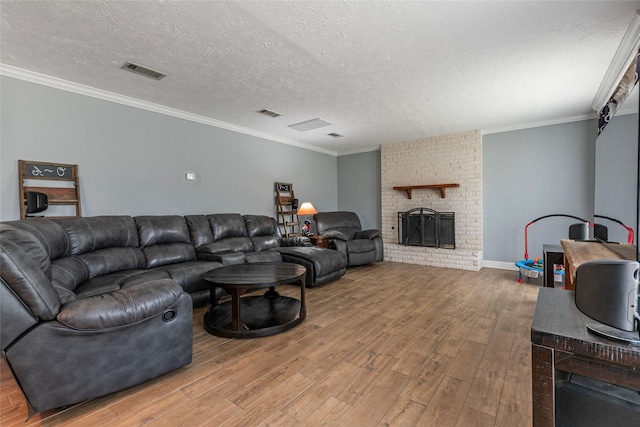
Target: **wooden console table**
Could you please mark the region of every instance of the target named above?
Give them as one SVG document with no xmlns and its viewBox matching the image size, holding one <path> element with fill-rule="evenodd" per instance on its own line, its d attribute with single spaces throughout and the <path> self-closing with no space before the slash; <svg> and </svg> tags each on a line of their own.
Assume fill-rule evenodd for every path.
<svg viewBox="0 0 640 427">
<path fill-rule="evenodd" d="M 565 281 L 565 288 L 568 290 L 575 290 L 575 286 L 574 281 L 577 269 L 582 263 L 593 260 L 606 259 L 635 260 L 637 250 L 635 245 L 620 243 L 609 243 L 591 242 L 568 240 L 561 240 L 562 249 L 564 249 Z"/>
<path fill-rule="evenodd" d="M 555 384 L 559 371 L 569 372 L 635 390 L 640 390 L 640 348 L 604 339 L 590 333 L 586 330 L 586 324 L 596 322 L 582 313 L 576 306 L 574 292 L 560 289 L 540 288 L 534 318 L 531 328 L 532 356 L 532 393 L 533 425 L 537 427 L 542 426 L 555 426 Z"/>
</svg>

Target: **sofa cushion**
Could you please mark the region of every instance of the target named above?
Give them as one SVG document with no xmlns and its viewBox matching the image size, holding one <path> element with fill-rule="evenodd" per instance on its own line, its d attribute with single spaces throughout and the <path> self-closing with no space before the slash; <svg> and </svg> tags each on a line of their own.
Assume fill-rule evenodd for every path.
<svg viewBox="0 0 640 427">
<path fill-rule="evenodd" d="M 139 242 L 136 225 L 132 217 L 126 216 L 99 216 L 84 218 L 71 218 L 54 220 L 65 232 L 69 240 L 70 254 L 85 264 L 89 279 L 117 271 L 144 268 L 145 264 L 144 254 L 138 247 Z M 74 273 L 73 278 L 65 277 L 71 281 L 60 281 L 55 284 L 70 291 L 70 283 L 76 283 L 83 278 L 79 277 L 80 271 L 74 266 L 70 271 Z M 64 279 L 64 276 L 58 276 L 57 279 Z M 71 267 L 69 262 L 65 267 Z"/>
<path fill-rule="evenodd" d="M 52 275 L 51 283 L 56 290 L 63 304 L 76 298 L 75 292 L 78 285 L 89 279 L 89 271 L 87 265 L 79 259 L 75 257 L 63 257 L 52 261 L 51 269 Z"/>
<path fill-rule="evenodd" d="M 42 273 L 49 279 L 51 278 L 51 263 L 47 251 L 39 239 L 33 234 L 22 227 L 7 223 L 2 223 L 0 226 L 0 236 L 3 241 L 9 241 L 16 244 Z"/>
<path fill-rule="evenodd" d="M 253 250 L 257 252 L 279 247 L 280 245 L 281 238 L 276 221 L 272 217 L 261 215 L 244 215 L 243 218 L 245 222 L 247 233 L 253 245 Z"/>
<path fill-rule="evenodd" d="M 44 272 L 22 248 L 11 239 L 8 238 L 4 228 L 0 234 L 0 275 L 11 291 L 19 297 L 34 315 L 44 320 L 52 320 L 59 310 L 61 303 L 60 299 Z M 39 251 L 45 251 L 34 237 L 32 241 L 27 244 L 33 247 L 40 245 Z"/>
<path fill-rule="evenodd" d="M 196 255 L 194 247 L 190 244 L 182 243 L 169 243 L 156 245 L 143 248 L 147 268 L 152 268 L 160 266 L 192 261 L 196 260 Z"/>
<path fill-rule="evenodd" d="M 166 216 L 139 216 L 135 218 L 139 233 L 141 247 L 145 257 L 145 267 L 152 268 L 165 265 L 196 260 L 196 255 L 185 218 L 177 215 L 170 215 Z"/>
<path fill-rule="evenodd" d="M 218 253 L 198 252 L 197 256 L 199 260 L 206 261 L 213 261 L 221 263 L 223 266 L 239 264 L 245 263 L 245 252 L 222 252 Z"/>
<path fill-rule="evenodd" d="M 255 252 L 259 252 L 280 247 L 280 239 L 275 236 L 256 236 L 251 238 Z"/>
<path fill-rule="evenodd" d="M 320 212 L 313 216 L 316 222 L 318 233 L 323 235 L 330 231 L 337 231 L 343 234 L 347 237 L 347 240 L 352 240 L 357 232 L 361 231 L 362 229 L 360 221 L 358 217 L 354 212 L 342 211 L 337 211 L 335 212 Z"/>
<path fill-rule="evenodd" d="M 346 268 L 347 264 L 346 256 L 342 253 L 334 250 L 321 248 L 314 246 L 310 247 L 293 247 L 279 248 L 277 251 L 283 255 L 285 254 L 305 259 L 313 263 L 315 274 L 319 277 Z"/>
<path fill-rule="evenodd" d="M 137 248 L 139 244 L 137 227 L 132 217 L 128 216 L 95 216 L 97 217 L 75 218 L 70 218 L 53 220 L 63 228 L 68 238 L 70 246 L 70 255 L 77 255 L 105 248 L 124 247 Z"/>
<path fill-rule="evenodd" d="M 370 252 L 375 252 L 376 248 L 375 244 L 373 240 L 365 239 L 358 239 L 347 242 L 347 246 L 349 254 L 353 253 Z"/>
<path fill-rule="evenodd" d="M 282 258 L 279 252 L 268 250 L 270 251 L 250 252 L 245 253 L 245 258 L 247 263 L 270 262 L 281 262 Z"/>
<path fill-rule="evenodd" d="M 153 270 L 159 270 L 166 271 L 172 279 L 176 281 L 186 292 L 191 292 L 208 288 L 209 286 L 203 277 L 205 273 L 222 266 L 222 264 L 218 262 L 202 261 L 193 261 L 189 262 L 184 262 L 176 264 L 162 266 Z"/>
<path fill-rule="evenodd" d="M 185 218 L 189 229 L 191 241 L 196 248 L 202 245 L 213 242 L 213 236 L 210 224 L 208 218 L 204 215 L 187 215 Z"/>
<path fill-rule="evenodd" d="M 145 257 L 141 250 L 137 248 L 123 247 L 112 247 L 96 250 L 75 256 L 86 265 L 89 273 L 89 278 L 105 275 L 117 271 L 143 268 L 145 265 Z"/>
<path fill-rule="evenodd" d="M 281 254 L 283 261 L 295 263 L 303 266 L 307 269 L 305 287 L 312 287 L 320 285 L 339 278 L 345 273 L 347 264 L 347 258 L 345 254 L 334 250 L 321 248 L 313 246 L 311 247 L 286 247 L 274 250 Z"/>
<path fill-rule="evenodd" d="M 162 279 L 170 278 L 169 272 L 161 270 L 146 270 L 141 269 L 135 270 L 121 271 L 89 279 L 83 282 L 75 288 L 75 299 L 80 299 L 115 291 L 141 282 Z"/>
<path fill-rule="evenodd" d="M 232 238 L 227 238 L 200 246 L 197 250 L 198 253 L 213 254 L 219 254 L 231 252 L 243 252 L 253 250 L 252 244 L 248 237 L 230 237 Z"/>
<path fill-rule="evenodd" d="M 60 257 L 68 255 L 69 249 L 69 242 L 66 234 L 63 228 L 55 222 L 47 219 L 40 219 L 34 218 L 27 221 L 12 221 L 4 223 L 9 224 L 23 230 L 27 231 L 36 237 L 40 241 L 47 252 L 50 260 L 54 260 Z"/>
<path fill-rule="evenodd" d="M 373 239 L 381 236 L 381 234 L 380 230 L 370 229 L 369 230 L 365 230 L 360 232 L 357 232 L 354 237 L 356 239 Z"/>
<path fill-rule="evenodd" d="M 245 223 L 241 215 L 233 213 L 231 214 L 214 214 L 206 216 L 209 220 L 213 237 L 213 242 L 216 245 L 210 245 L 208 250 L 212 253 L 222 252 L 223 244 L 227 247 L 226 251 L 244 252 L 253 250 L 253 245 L 247 234 Z"/>
<path fill-rule="evenodd" d="M 234 213 L 229 213 L 227 214 L 212 214 L 207 216 L 210 223 L 214 242 L 225 238 L 234 237 L 248 237 L 244 220 L 240 214 Z"/>
<path fill-rule="evenodd" d="M 185 218 L 177 215 L 167 215 L 165 216 L 138 216 L 134 218 L 139 235 L 140 243 L 140 247 L 146 247 L 159 244 L 170 243 L 191 243 L 189 231 Z"/>
<path fill-rule="evenodd" d="M 243 217 L 246 227 L 248 237 L 261 236 L 279 236 L 280 234 L 275 220 L 271 217 L 263 215 L 244 215 Z"/>
<path fill-rule="evenodd" d="M 141 283 L 124 289 L 76 300 L 64 305 L 56 318 L 59 322 L 73 329 L 82 330 L 98 330 L 119 327 L 140 322 L 160 314 L 172 307 L 183 293 L 183 289 L 170 279 L 162 279 Z"/>
</svg>

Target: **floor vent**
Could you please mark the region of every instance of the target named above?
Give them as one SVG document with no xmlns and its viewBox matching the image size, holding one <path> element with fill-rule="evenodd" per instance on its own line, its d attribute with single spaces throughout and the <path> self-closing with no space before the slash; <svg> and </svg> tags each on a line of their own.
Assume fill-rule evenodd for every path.
<svg viewBox="0 0 640 427">
<path fill-rule="evenodd" d="M 130 62 L 126 62 L 121 68 L 122 69 L 151 78 L 157 80 L 159 80 L 167 76 L 166 74 L 144 67 Z"/>
</svg>

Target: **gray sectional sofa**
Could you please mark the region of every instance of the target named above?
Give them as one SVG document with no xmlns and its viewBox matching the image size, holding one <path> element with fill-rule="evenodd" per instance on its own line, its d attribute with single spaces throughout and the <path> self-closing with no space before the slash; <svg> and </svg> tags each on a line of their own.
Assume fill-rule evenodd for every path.
<svg viewBox="0 0 640 427">
<path fill-rule="evenodd" d="M 306 238 L 283 239 L 273 218 L 258 215 L 213 214 L 181 216 L 109 216 L 62 219 L 33 219 L 0 223 L 0 343 L 3 354 L 26 398 L 30 414 L 81 402 L 138 384 L 190 363 L 192 355 L 192 307 L 223 296 L 218 288 L 213 296 L 203 275 L 210 270 L 226 265 L 244 262 L 296 262 L 307 267 L 306 285 L 310 287 L 326 283 L 343 275 L 347 264 L 346 256 L 337 251 L 312 247 Z"/>
</svg>

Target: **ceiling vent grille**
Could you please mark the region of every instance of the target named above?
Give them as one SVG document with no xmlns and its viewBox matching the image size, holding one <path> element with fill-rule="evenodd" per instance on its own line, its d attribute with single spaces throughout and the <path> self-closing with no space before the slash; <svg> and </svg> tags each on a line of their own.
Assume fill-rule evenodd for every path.
<svg viewBox="0 0 640 427">
<path fill-rule="evenodd" d="M 333 132 L 326 135 L 333 137 L 334 138 L 342 138 L 343 136 L 343 135 Z"/>
<path fill-rule="evenodd" d="M 281 116 L 281 114 L 267 109 L 263 109 L 256 112 L 275 118 Z"/>
<path fill-rule="evenodd" d="M 157 80 L 159 80 L 167 76 L 166 74 L 144 67 L 130 62 L 126 62 L 121 68 L 121 69 L 125 70 L 151 78 Z"/>
<path fill-rule="evenodd" d="M 332 125 L 333 124 L 320 118 L 315 118 L 313 119 L 293 124 L 288 126 L 288 127 L 302 132 L 311 130 L 326 126 Z"/>
</svg>

